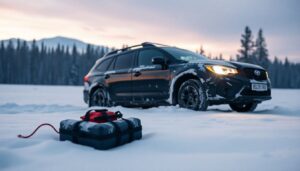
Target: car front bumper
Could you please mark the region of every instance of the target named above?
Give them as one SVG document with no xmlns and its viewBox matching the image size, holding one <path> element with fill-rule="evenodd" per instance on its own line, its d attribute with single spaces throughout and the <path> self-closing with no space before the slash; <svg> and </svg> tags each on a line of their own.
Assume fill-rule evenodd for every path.
<svg viewBox="0 0 300 171">
<path fill-rule="evenodd" d="M 209 78 L 206 83 L 208 91 L 207 90 L 208 98 L 210 104 L 216 104 L 239 103 L 243 103 L 254 102 L 259 103 L 266 100 L 270 100 L 271 98 L 271 85 L 269 80 L 261 80 L 259 81 L 239 76 L 226 77 L 222 77 L 214 76 Z M 267 85 L 267 90 L 265 91 L 256 91 L 252 90 L 252 84 L 263 84 Z"/>
</svg>

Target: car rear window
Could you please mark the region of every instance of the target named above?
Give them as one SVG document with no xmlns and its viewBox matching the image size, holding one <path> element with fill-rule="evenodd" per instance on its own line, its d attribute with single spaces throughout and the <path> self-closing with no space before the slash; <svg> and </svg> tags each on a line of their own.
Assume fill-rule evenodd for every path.
<svg viewBox="0 0 300 171">
<path fill-rule="evenodd" d="M 109 58 L 109 59 L 104 60 L 97 65 L 95 69 L 97 72 L 102 72 L 106 71 L 111 62 L 113 58 Z"/>
</svg>

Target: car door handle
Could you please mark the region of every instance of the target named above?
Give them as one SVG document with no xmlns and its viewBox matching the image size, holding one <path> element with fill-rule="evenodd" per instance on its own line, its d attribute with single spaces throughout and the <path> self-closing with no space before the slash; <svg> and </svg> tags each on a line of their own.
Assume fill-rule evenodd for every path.
<svg viewBox="0 0 300 171">
<path fill-rule="evenodd" d="M 137 77 L 141 75 L 141 72 L 137 71 L 134 73 L 135 78 L 136 77 Z"/>
<path fill-rule="evenodd" d="M 106 79 L 110 78 L 110 75 L 106 74 L 105 74 L 104 78 Z"/>
</svg>

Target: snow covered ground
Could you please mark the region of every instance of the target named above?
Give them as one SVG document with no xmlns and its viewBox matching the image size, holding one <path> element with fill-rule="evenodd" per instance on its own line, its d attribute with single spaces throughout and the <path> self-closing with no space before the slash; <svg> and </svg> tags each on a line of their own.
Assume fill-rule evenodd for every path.
<svg viewBox="0 0 300 171">
<path fill-rule="evenodd" d="M 280 170 L 285 171 L 300 170 L 300 90 L 283 90 L 275 89 L 272 93 L 273 99 L 261 104 L 254 113 L 240 113 L 232 112 L 227 105 L 209 107 L 208 112 L 197 112 L 175 107 L 163 107 L 146 109 L 134 108 L 112 107 L 112 111 L 121 110 L 126 117 L 137 117 L 142 120 L 143 128 L 143 139 L 111 150 L 101 151 L 88 147 L 74 144 L 70 142 L 59 142 L 57 134 L 49 128 L 43 128 L 30 139 L 17 139 L 17 134 L 29 134 L 38 124 L 46 122 L 53 124 L 58 128 L 60 121 L 67 118 L 78 119 L 87 108 L 82 99 L 82 87 L 48 86 L 0 85 L 0 170 L 29 170 L 120 170 L 176 170 L 235 170 L 239 171 L 246 170 Z"/>
</svg>

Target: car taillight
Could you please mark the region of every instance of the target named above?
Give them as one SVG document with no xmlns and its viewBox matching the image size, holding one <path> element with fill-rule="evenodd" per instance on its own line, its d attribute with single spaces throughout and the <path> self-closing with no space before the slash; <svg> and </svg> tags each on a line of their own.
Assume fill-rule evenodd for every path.
<svg viewBox="0 0 300 171">
<path fill-rule="evenodd" d="M 88 82 L 89 80 L 89 76 L 91 75 L 87 74 L 88 75 L 84 76 L 84 80 L 83 78 L 84 82 Z"/>
</svg>

